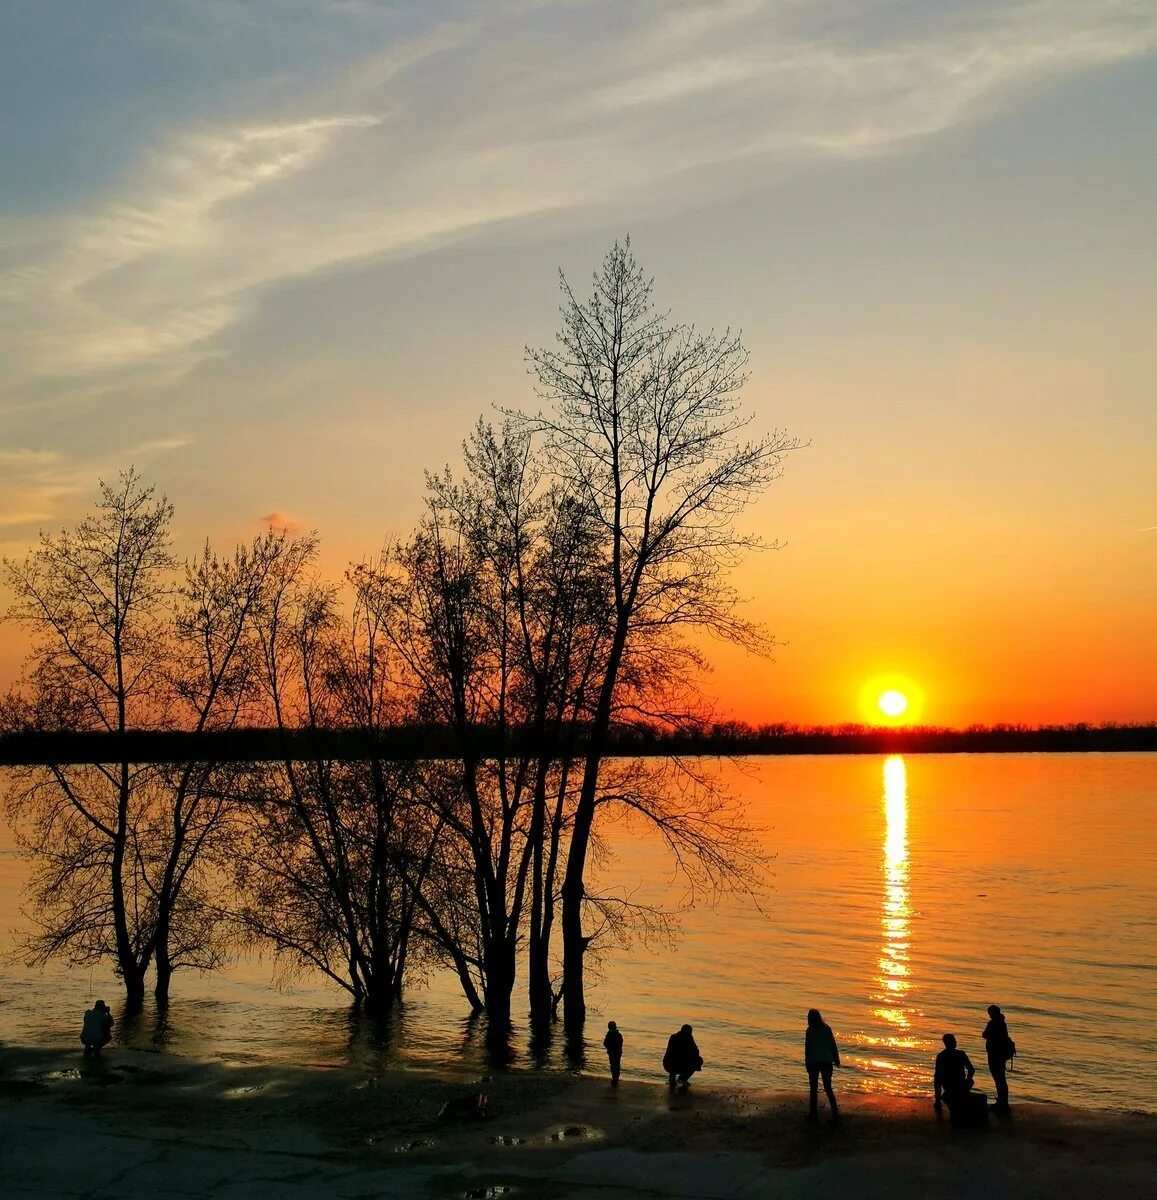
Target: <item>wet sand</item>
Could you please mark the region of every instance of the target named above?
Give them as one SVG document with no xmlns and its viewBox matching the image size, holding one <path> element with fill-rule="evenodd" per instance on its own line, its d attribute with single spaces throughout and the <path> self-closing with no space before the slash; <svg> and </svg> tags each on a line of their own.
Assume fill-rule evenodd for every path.
<svg viewBox="0 0 1157 1200">
<path fill-rule="evenodd" d="M 1047 1105 L 1021 1105 L 987 1131 L 959 1131 L 936 1119 L 928 1100 L 846 1096 L 841 1124 L 806 1122 L 804 1096 L 713 1088 L 708 1075 L 683 1094 L 657 1084 L 626 1082 L 614 1091 L 604 1077 L 512 1071 L 478 1082 L 456 1075 L 407 1071 L 371 1075 L 351 1070 L 212 1062 L 112 1048 L 97 1062 L 74 1054 L 0 1048 L 0 1171 L 4 1197 L 277 1197 L 416 1197 L 515 1196 L 589 1200 L 622 1197 L 754 1198 L 759 1197 L 1068 1197 L 1157 1195 L 1157 1115 L 1107 1114 Z M 443 1102 L 481 1092 L 488 1097 L 486 1118 L 438 1119 Z"/>
</svg>

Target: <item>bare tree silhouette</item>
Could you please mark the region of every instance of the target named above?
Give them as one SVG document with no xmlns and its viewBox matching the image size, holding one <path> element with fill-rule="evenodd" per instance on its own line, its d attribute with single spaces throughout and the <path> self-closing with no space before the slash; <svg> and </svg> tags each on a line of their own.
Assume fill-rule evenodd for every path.
<svg viewBox="0 0 1157 1200">
<path fill-rule="evenodd" d="M 761 631 L 737 616 L 735 594 L 723 573 L 759 541 L 737 529 L 737 519 L 746 505 L 778 476 L 784 456 L 800 444 L 780 431 L 752 439 L 744 437 L 751 418 L 738 405 L 748 359 L 739 337 L 729 331 L 704 333 L 671 322 L 652 305 L 652 286 L 631 254 L 629 240 L 608 252 L 588 300 L 581 302 L 563 276 L 562 323 L 556 349 L 527 350 L 545 410 L 524 420 L 527 428 L 544 436 L 550 470 L 591 516 L 605 542 L 611 604 L 609 639 L 586 742 L 581 790 L 574 814 L 562 893 L 564 1019 L 569 1030 L 581 1028 L 585 1013 L 584 958 L 588 941 L 583 929 L 586 863 L 599 793 L 599 777 L 624 666 L 633 643 L 642 636 L 698 629 L 757 649 L 764 639 Z"/>
</svg>

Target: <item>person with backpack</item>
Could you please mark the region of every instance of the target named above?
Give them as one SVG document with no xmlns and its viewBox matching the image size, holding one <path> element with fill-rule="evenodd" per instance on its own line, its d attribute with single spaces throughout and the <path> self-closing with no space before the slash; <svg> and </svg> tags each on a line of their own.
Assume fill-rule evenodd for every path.
<svg viewBox="0 0 1157 1200">
<path fill-rule="evenodd" d="M 1002 1114 L 1010 1112 L 1008 1085 L 1006 1073 L 1006 1063 L 1016 1055 L 1015 1044 L 1009 1034 L 1006 1019 L 998 1005 L 990 1005 L 987 1010 L 989 1020 L 982 1033 L 986 1045 L 988 1064 L 996 1090 L 996 1102 L 993 1110 Z"/>
</svg>

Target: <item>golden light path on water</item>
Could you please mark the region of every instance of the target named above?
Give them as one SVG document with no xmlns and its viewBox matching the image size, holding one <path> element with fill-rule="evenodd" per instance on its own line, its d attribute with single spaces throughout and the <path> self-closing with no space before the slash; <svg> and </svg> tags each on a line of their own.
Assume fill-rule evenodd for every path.
<svg viewBox="0 0 1157 1200">
<path fill-rule="evenodd" d="M 869 1060 L 875 1069 L 896 1073 L 899 1064 L 887 1051 L 914 1049 L 919 1041 L 912 1036 L 912 1011 L 908 1001 L 911 986 L 910 931 L 912 912 L 909 884 L 908 807 L 907 768 L 902 756 L 890 756 L 883 764 L 884 839 L 882 860 L 883 888 L 881 912 L 881 941 L 872 1013 L 887 1031 L 877 1042 L 874 1055 Z"/>
</svg>

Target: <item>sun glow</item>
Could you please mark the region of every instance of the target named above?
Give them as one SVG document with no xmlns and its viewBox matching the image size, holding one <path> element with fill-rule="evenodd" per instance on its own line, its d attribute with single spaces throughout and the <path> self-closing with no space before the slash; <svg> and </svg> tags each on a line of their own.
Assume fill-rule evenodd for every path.
<svg viewBox="0 0 1157 1200">
<path fill-rule="evenodd" d="M 905 726 L 919 724 L 924 710 L 924 693 L 915 680 L 905 675 L 890 673 L 877 675 L 865 681 L 860 690 L 859 701 L 861 719 L 872 725 Z"/>
</svg>

